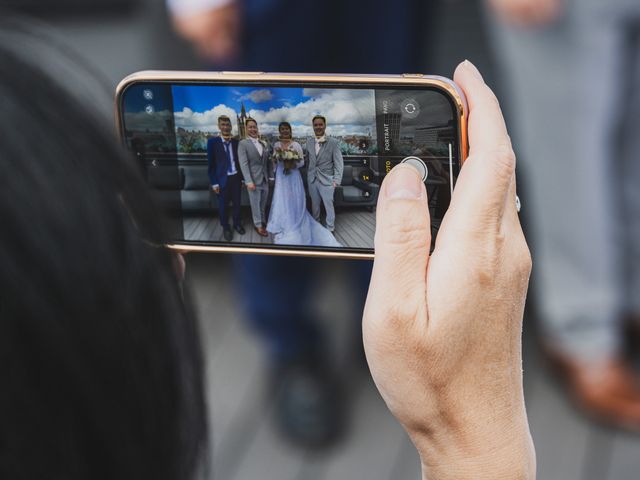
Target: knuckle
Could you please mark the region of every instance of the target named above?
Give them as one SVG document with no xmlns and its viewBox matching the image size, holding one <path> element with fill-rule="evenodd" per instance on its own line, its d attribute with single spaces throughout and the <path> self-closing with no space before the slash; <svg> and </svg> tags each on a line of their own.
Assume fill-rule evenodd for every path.
<svg viewBox="0 0 640 480">
<path fill-rule="evenodd" d="M 502 270 L 506 259 L 504 255 L 506 238 L 503 234 L 499 233 L 488 237 L 477 239 L 477 248 L 475 252 L 475 258 L 471 268 L 472 274 L 477 286 L 483 289 L 491 289 L 500 281 Z"/>
<path fill-rule="evenodd" d="M 414 211 L 412 215 L 406 215 L 400 216 L 392 214 L 395 212 L 389 212 L 389 218 L 378 230 L 378 234 L 387 245 L 398 245 L 406 248 L 417 247 L 423 247 L 429 240 L 430 233 L 426 214 Z"/>
<path fill-rule="evenodd" d="M 523 235 L 518 242 L 516 248 L 517 250 L 515 255 L 515 259 L 514 263 L 516 271 L 522 276 L 528 278 L 531 272 L 533 266 L 533 262 L 531 254 Z"/>
<path fill-rule="evenodd" d="M 507 278 L 522 279 L 525 284 L 528 280 L 532 269 L 532 257 L 523 235 L 515 236 L 498 233 L 490 238 L 479 250 L 473 269 L 473 276 L 479 287 L 483 289 L 490 289 L 501 288 Z"/>
<path fill-rule="evenodd" d="M 367 335 L 369 342 L 386 351 L 397 350 L 403 350 L 411 347 L 418 338 L 414 333 L 414 327 L 421 317 L 423 310 L 419 302 L 399 295 L 396 295 L 380 306 L 374 311 L 370 310 L 365 314 Z"/>
<path fill-rule="evenodd" d="M 516 157 L 509 139 L 505 139 L 504 141 L 496 146 L 492 154 L 497 174 L 502 178 L 511 179 L 511 178 L 515 172 Z"/>
</svg>

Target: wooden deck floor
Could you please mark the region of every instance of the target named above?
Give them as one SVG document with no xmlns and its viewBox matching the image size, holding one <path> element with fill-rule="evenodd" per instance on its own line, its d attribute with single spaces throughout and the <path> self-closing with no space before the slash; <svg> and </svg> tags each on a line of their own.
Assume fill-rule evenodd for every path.
<svg viewBox="0 0 640 480">
<path fill-rule="evenodd" d="M 375 213 L 367 210 L 338 210 L 336 214 L 335 237 L 343 246 L 351 248 L 373 248 L 373 241 L 375 229 Z M 184 223 L 185 239 L 193 241 L 211 241 L 224 242 L 222 227 L 217 217 L 201 215 L 186 217 Z M 245 235 L 239 235 L 235 231 L 233 240 L 237 242 L 257 244 L 273 244 L 273 236 L 263 237 L 258 235 L 249 222 L 245 221 Z"/>
<path fill-rule="evenodd" d="M 218 255 L 189 255 L 187 274 L 200 316 L 207 360 L 207 376 L 212 430 L 213 478 L 225 480 L 341 480 L 345 479 L 416 480 L 421 478 L 418 457 L 404 432 L 388 412 L 364 366 L 353 360 L 353 335 L 349 335 L 351 325 L 360 320 L 352 316 L 352 290 L 344 268 L 335 263 L 320 275 L 317 285 L 318 296 L 308 310 L 323 320 L 335 351 L 332 357 L 340 369 L 348 395 L 350 416 L 348 437 L 332 450 L 319 454 L 292 446 L 281 438 L 274 426 L 271 416 L 273 406 L 266 394 L 268 373 L 266 360 L 259 341 L 246 327 L 241 310 L 242 302 L 232 287 L 229 257 Z M 635 480 L 640 478 L 640 437 L 606 429 L 589 421 L 575 411 L 543 366 L 529 326 L 525 326 L 524 353 L 525 390 L 528 412 L 538 457 L 538 480 Z"/>
</svg>

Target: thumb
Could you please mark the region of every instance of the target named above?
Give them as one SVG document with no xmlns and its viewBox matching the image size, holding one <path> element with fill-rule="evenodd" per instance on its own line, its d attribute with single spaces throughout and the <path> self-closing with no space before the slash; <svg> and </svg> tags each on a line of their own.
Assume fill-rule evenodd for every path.
<svg viewBox="0 0 640 480">
<path fill-rule="evenodd" d="M 368 321 L 386 321 L 392 318 L 401 321 L 403 316 L 397 307 L 405 307 L 412 309 L 425 304 L 426 273 L 431 241 L 430 220 L 426 190 L 420 175 L 412 166 L 402 164 L 393 168 L 383 182 L 377 208 L 374 265 L 367 303 L 367 310 L 376 314 Z M 391 308 L 395 311 L 386 311 Z"/>
</svg>

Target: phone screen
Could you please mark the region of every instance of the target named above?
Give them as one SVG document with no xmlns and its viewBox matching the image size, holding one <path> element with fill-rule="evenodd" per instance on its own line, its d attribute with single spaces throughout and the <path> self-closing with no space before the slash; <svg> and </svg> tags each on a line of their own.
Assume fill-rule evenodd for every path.
<svg viewBox="0 0 640 480">
<path fill-rule="evenodd" d="M 264 83 L 156 83 L 138 82 L 127 87 L 121 97 L 121 122 L 125 143 L 134 153 L 159 204 L 166 211 L 172 240 L 177 244 L 253 247 L 372 253 L 374 244 L 376 205 L 382 180 L 392 168 L 402 162 L 413 164 L 422 173 L 428 193 L 433 240 L 449 205 L 454 184 L 460 169 L 461 150 L 458 113 L 452 98 L 445 92 L 435 87 L 398 86 L 389 88 L 378 85 L 335 85 Z"/>
</svg>

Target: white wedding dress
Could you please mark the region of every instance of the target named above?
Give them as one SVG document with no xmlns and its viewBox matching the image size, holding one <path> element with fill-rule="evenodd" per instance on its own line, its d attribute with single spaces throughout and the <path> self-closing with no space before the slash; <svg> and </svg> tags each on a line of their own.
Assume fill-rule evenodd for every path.
<svg viewBox="0 0 640 480">
<path fill-rule="evenodd" d="M 338 247 L 342 246 L 335 238 L 331 232 L 313 218 L 306 208 L 306 197 L 302 178 L 299 168 L 304 165 L 303 152 L 299 143 L 292 141 L 288 148 L 297 152 L 301 160 L 297 162 L 296 168 L 290 170 L 288 174 L 285 174 L 282 162 L 278 162 L 276 168 L 274 192 L 267 227 L 267 231 L 273 235 L 275 244 L 286 245 L 301 245 L 331 247 Z M 274 149 L 282 147 L 279 141 L 275 143 Z"/>
</svg>

